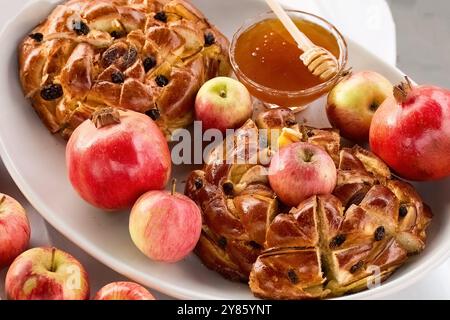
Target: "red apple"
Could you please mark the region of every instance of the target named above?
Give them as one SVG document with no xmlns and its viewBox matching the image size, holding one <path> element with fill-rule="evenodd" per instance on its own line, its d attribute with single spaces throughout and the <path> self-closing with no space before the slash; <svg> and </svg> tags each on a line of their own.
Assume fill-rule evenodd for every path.
<svg viewBox="0 0 450 320">
<path fill-rule="evenodd" d="M 200 237 L 202 226 L 202 219 L 200 210 L 192 200 L 181 194 L 173 192 L 161 191 L 151 191 L 143 195 L 136 203 L 131 212 L 129 224 L 129 228 L 132 240 L 141 252 L 151 259 L 155 261 L 174 263 L 181 260 L 193 251 Z"/>
<path fill-rule="evenodd" d="M 14 199 L 4 194 L 0 193 L 0 269 L 8 265 L 28 247 L 30 236 L 30 225 L 24 208 Z"/>
<path fill-rule="evenodd" d="M 269 179 L 270 185 L 282 202 L 290 206 L 297 206 L 304 200 L 314 195 L 329 194 L 334 190 L 337 178 L 337 171 L 334 163 L 329 154 L 319 147 L 313 145 L 308 143 L 298 142 L 287 146 L 276 153 L 272 159 L 269 170 Z"/>
<path fill-rule="evenodd" d="M 374 117 L 370 132 L 370 144 L 372 151 L 385 161 L 397 174 L 406 179 L 419 181 L 436 180 L 450 176 L 450 90 L 429 86 L 413 86 L 409 81 L 395 88 L 395 98 L 390 98 L 379 108 Z"/>
<path fill-rule="evenodd" d="M 156 300 L 153 296 L 148 290 L 141 286 L 135 283 L 131 282 L 115 282 L 107 285 L 100 289 L 95 296 L 93 300 Z"/>
<path fill-rule="evenodd" d="M 336 85 L 329 94 L 326 109 L 329 121 L 334 127 L 339 129 L 342 136 L 353 141 L 363 142 L 368 140 L 370 127 L 374 113 L 385 100 L 393 95 L 393 86 L 390 81 L 378 73 L 371 71 L 364 71 L 347 76 Z"/>
<path fill-rule="evenodd" d="M 150 190 L 159 190 L 165 188 L 171 173 L 171 157 L 167 142 L 157 125 L 146 115 L 131 111 L 123 111 L 111 108 L 99 110 L 91 120 L 87 120 L 76 129 L 69 140 L 66 151 L 66 161 L 70 180 L 74 188 L 84 200 L 99 208 L 107 210 L 116 210 L 131 207 L 142 194 Z"/>
<path fill-rule="evenodd" d="M 217 77 L 206 82 L 198 92 L 195 104 L 195 108 L 197 120 L 202 121 L 203 129 L 217 129 L 224 132 L 228 129 L 235 129 L 240 127 L 252 116 L 253 108 L 251 97 L 249 92 L 243 84 L 234 79 L 226 77 Z"/>
<path fill-rule="evenodd" d="M 13 300 L 85 300 L 89 299 L 89 285 L 87 273 L 81 264 L 73 257 L 69 254 L 55 248 L 35 248 L 27 251 L 17 257 L 7 272 L 5 288 L 8 299 Z"/>
</svg>

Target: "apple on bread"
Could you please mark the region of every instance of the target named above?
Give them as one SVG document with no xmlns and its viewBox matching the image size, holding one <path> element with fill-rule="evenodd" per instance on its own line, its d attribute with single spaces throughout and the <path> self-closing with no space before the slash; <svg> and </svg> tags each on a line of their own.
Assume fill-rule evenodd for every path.
<svg viewBox="0 0 450 320">
<path fill-rule="evenodd" d="M 392 176 L 388 166 L 370 152 L 358 146 L 351 148 L 341 148 L 339 133 L 329 129 L 321 130 L 298 125 L 293 120 L 293 114 L 285 109 L 270 110 L 259 116 L 256 123 L 250 120 L 235 133 L 235 138 L 258 135 L 260 128 L 283 131 L 286 126 L 297 132 L 301 141 L 317 145 L 327 151 L 335 161 L 337 172 L 337 185 L 332 194 L 309 197 L 294 209 L 282 203 L 271 188 L 267 178 L 267 164 L 258 163 L 232 164 L 218 161 L 217 155 L 200 170 L 192 172 L 187 181 L 185 193 L 195 201 L 202 211 L 203 219 L 203 232 L 195 252 L 207 267 L 218 272 L 228 279 L 247 282 L 255 296 L 270 299 L 316 299 L 341 295 L 363 290 L 386 279 L 411 256 L 422 251 L 425 247 L 426 229 L 432 218 L 431 212 L 411 185 Z M 235 144 L 234 151 L 250 146 Z M 266 154 L 268 150 L 259 150 L 259 154 Z"/>
</svg>

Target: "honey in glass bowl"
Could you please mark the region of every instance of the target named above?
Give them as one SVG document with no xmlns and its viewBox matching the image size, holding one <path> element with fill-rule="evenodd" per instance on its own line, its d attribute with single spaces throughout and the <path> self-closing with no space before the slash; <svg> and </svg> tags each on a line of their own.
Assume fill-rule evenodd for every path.
<svg viewBox="0 0 450 320">
<path fill-rule="evenodd" d="M 271 13 L 263 15 L 246 23 L 235 35 L 230 50 L 231 61 L 237 78 L 248 88 L 251 94 L 270 107 L 289 107 L 298 111 L 302 109 L 308 104 L 329 91 L 339 78 L 345 67 L 347 60 L 347 47 L 344 39 L 336 28 L 321 18 L 304 12 L 296 11 L 288 11 L 288 13 L 299 28 L 313 43 L 328 50 L 339 60 L 339 74 L 326 82 L 312 74 L 299 58 L 304 53 L 298 46 L 279 20 Z"/>
</svg>

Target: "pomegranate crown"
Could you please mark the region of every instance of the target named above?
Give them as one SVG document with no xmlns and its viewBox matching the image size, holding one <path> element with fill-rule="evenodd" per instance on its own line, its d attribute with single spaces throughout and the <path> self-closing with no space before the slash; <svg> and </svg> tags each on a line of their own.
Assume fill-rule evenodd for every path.
<svg viewBox="0 0 450 320">
<path fill-rule="evenodd" d="M 396 86 L 394 86 L 394 90 L 393 92 L 394 96 L 397 101 L 397 102 L 402 103 L 406 101 L 408 95 L 412 90 L 414 86 L 412 82 L 408 76 L 405 76 L 405 81 Z"/>
<path fill-rule="evenodd" d="M 118 109 L 110 107 L 106 107 L 98 110 L 92 115 L 91 120 L 97 128 L 101 128 L 108 125 L 121 123 L 120 122 L 120 114 Z"/>
</svg>

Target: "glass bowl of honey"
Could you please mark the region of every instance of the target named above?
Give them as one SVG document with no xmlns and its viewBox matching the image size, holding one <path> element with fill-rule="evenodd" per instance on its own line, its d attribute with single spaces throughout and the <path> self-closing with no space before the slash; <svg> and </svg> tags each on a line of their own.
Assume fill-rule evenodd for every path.
<svg viewBox="0 0 450 320">
<path fill-rule="evenodd" d="M 299 58 L 303 52 L 297 45 L 292 37 L 273 13 L 267 13 L 246 21 L 234 36 L 230 49 L 230 60 L 236 76 L 248 89 L 252 95 L 263 103 L 267 108 L 288 107 L 295 111 L 301 111 L 314 101 L 330 91 L 344 73 L 348 58 L 346 41 L 337 28 L 324 19 L 315 15 L 301 11 L 287 10 L 288 14 L 299 28 L 313 43 L 326 49 L 337 58 L 339 65 L 339 73 L 325 82 L 312 74 Z"/>
</svg>

